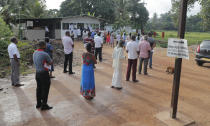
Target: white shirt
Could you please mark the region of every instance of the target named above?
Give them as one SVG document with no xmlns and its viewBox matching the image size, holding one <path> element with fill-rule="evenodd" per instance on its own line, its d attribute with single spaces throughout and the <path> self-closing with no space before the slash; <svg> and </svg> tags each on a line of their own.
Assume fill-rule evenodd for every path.
<svg viewBox="0 0 210 126">
<path fill-rule="evenodd" d="M 14 56 L 16 53 L 17 58 L 20 58 L 20 54 L 16 44 L 15 43 L 11 43 L 8 47 L 9 58 L 14 58 L 13 54 Z"/>
<path fill-rule="evenodd" d="M 116 37 L 118 42 L 121 40 L 121 35 L 119 33 Z"/>
<path fill-rule="evenodd" d="M 77 29 L 77 35 L 80 36 L 81 34 L 81 30 L 79 29 Z"/>
<path fill-rule="evenodd" d="M 73 30 L 74 36 L 74 38 L 77 38 L 78 33 L 77 35 L 77 29 L 75 29 Z"/>
<path fill-rule="evenodd" d="M 126 47 L 126 51 L 128 51 L 128 59 L 137 59 L 138 57 L 138 53 L 136 52 L 139 52 L 138 44 L 134 41 L 131 41 L 127 43 Z"/>
<path fill-rule="evenodd" d="M 64 48 L 64 53 L 67 54 L 71 54 L 69 53 L 73 52 L 73 47 L 72 47 L 74 44 L 72 40 L 69 36 L 64 36 L 62 40 L 62 41 Z"/>
<path fill-rule="evenodd" d="M 103 39 L 99 36 L 98 35 L 94 37 L 95 47 L 96 48 L 101 48 L 103 43 Z"/>
</svg>

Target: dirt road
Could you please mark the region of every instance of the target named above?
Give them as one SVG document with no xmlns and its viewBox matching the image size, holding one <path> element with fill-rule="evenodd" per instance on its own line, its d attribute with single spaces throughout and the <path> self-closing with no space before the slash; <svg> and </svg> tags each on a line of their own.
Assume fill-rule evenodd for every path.
<svg viewBox="0 0 210 126">
<path fill-rule="evenodd" d="M 174 58 L 170 58 L 166 56 L 166 49 L 156 48 L 154 56 L 153 69 L 148 71 L 149 76 L 137 75 L 137 79 L 141 81 L 135 84 L 131 82 L 123 81 L 123 89 L 120 91 L 110 88 L 113 70 L 112 67 L 112 60 L 111 56 L 112 52 L 112 48 L 104 47 L 103 52 L 104 62 L 96 65 L 97 69 L 95 70 L 96 88 L 96 98 L 92 101 L 87 101 L 82 97 L 80 95 L 80 76 L 81 66 L 77 66 L 72 69 L 77 73 L 72 76 L 62 73 L 62 67 L 56 67 L 55 73 L 56 78 L 52 80 L 49 98 L 49 104 L 54 107 L 52 110 L 44 112 L 35 109 L 36 99 L 35 95 L 36 85 L 33 74 L 21 79 L 25 85 L 23 88 L 14 88 L 10 86 L 10 81 L 6 79 L 0 80 L 1 86 L 5 89 L 0 92 L 0 126 L 164 126 L 166 125 L 154 117 L 157 113 L 170 110 L 170 105 L 172 85 L 173 76 L 164 72 L 169 65 L 173 66 Z M 210 65 L 206 65 L 206 67 L 198 67 L 193 59 L 193 55 L 191 55 L 190 60 L 184 60 L 183 63 L 179 102 L 179 111 L 196 121 L 198 126 L 210 126 Z M 77 43 L 75 53 L 79 51 L 81 53 L 83 46 Z M 125 59 L 123 74 L 125 76 L 127 61 Z"/>
</svg>

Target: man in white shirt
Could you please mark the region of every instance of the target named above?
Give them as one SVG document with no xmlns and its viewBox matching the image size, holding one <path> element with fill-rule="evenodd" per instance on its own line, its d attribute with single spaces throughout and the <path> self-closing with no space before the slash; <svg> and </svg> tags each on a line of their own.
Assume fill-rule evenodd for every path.
<svg viewBox="0 0 210 126">
<path fill-rule="evenodd" d="M 137 63 L 137 62 L 139 51 L 138 44 L 135 42 L 136 36 L 132 36 L 131 38 L 133 39 L 129 42 L 128 42 L 126 46 L 126 50 L 128 54 L 128 64 L 126 77 L 126 81 L 129 81 L 130 77 L 131 67 L 132 69 L 132 81 L 134 82 L 138 82 L 138 80 L 136 80 Z"/>
<path fill-rule="evenodd" d="M 119 41 L 120 43 L 121 37 L 120 33 L 119 32 L 116 37 L 117 41 L 116 45 L 118 45 Z"/>
<path fill-rule="evenodd" d="M 19 75 L 20 59 L 20 54 L 16 44 L 18 43 L 18 40 L 14 37 L 12 38 L 11 39 L 11 43 L 8 47 L 8 51 L 11 65 L 11 72 L 12 70 L 11 76 L 12 86 L 19 87 L 24 85 L 20 84 Z"/>
<path fill-rule="evenodd" d="M 66 31 L 66 37 L 65 35 L 62 39 L 62 41 L 64 48 L 65 57 L 64 66 L 64 71 L 62 72 L 66 73 L 69 72 L 69 74 L 74 74 L 74 72 L 72 70 L 73 53 L 74 44 L 70 36 L 70 32 L 68 31 Z M 69 71 L 67 71 L 67 66 L 69 62 Z"/>
<path fill-rule="evenodd" d="M 95 56 L 97 61 L 97 57 L 99 53 L 99 61 L 102 62 L 102 53 L 103 43 L 103 39 L 100 37 L 101 33 L 99 32 L 97 36 L 94 37 L 95 49 Z"/>
</svg>

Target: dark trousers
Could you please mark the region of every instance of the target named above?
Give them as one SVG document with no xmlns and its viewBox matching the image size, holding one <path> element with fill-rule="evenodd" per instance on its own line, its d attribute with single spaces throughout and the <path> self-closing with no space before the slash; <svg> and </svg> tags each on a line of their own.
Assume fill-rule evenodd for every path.
<svg viewBox="0 0 210 126">
<path fill-rule="evenodd" d="M 36 93 L 37 101 L 37 105 L 43 105 L 41 106 L 47 105 L 49 91 L 51 82 L 50 79 L 49 73 L 47 72 L 43 72 L 41 73 L 36 73 L 36 78 L 37 86 Z"/>
<path fill-rule="evenodd" d="M 127 69 L 126 80 L 129 81 L 130 77 L 131 67 L 132 69 L 132 80 L 135 81 L 136 80 L 136 76 L 137 64 L 137 59 L 128 59 L 128 65 Z"/>
<path fill-rule="evenodd" d="M 142 65 L 144 61 L 144 74 L 147 74 L 147 70 L 148 60 L 150 59 L 146 58 L 140 58 L 139 69 L 139 74 L 140 74 L 142 70 Z"/>
<path fill-rule="evenodd" d="M 68 65 L 69 62 L 69 73 L 72 73 L 72 68 L 73 56 L 73 52 L 69 54 L 65 54 L 64 68 L 64 71 L 68 71 L 66 70 Z"/>
<path fill-rule="evenodd" d="M 95 48 L 95 57 L 97 61 L 97 57 L 99 54 L 99 61 L 102 62 L 102 47 L 100 48 Z"/>
<path fill-rule="evenodd" d="M 149 57 L 150 55 L 149 60 L 149 67 L 152 68 L 152 64 L 153 52 L 150 51 Z"/>
</svg>

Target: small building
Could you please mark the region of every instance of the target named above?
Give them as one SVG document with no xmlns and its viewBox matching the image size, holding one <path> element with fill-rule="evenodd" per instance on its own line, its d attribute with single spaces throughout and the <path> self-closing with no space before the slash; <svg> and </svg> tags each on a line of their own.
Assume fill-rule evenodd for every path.
<svg viewBox="0 0 210 126">
<path fill-rule="evenodd" d="M 22 32 L 22 38 L 24 38 L 31 41 L 36 40 L 40 40 L 45 38 L 46 34 L 51 39 L 60 39 L 64 36 L 66 31 L 72 31 L 75 29 L 81 29 L 81 31 L 85 29 L 87 29 L 91 31 L 93 30 L 100 29 L 100 27 L 102 19 L 97 18 L 92 16 L 84 15 L 80 16 L 75 16 L 60 18 L 48 18 L 30 19 L 20 19 Z"/>
</svg>

